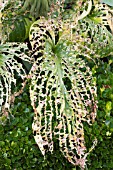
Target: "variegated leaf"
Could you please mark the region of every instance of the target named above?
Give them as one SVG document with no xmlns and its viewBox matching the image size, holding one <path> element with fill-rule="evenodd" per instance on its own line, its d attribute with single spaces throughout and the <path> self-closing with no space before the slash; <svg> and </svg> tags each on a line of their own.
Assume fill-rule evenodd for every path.
<svg viewBox="0 0 113 170">
<path fill-rule="evenodd" d="M 52 152 L 54 147 L 53 140 L 55 136 L 59 141 L 60 150 L 62 151 L 65 156 L 72 164 L 81 166 L 81 168 L 85 167 L 86 155 L 86 150 L 84 138 L 84 134 L 83 121 L 87 121 L 89 124 L 93 122 L 95 118 L 96 114 L 96 101 L 95 103 L 96 92 L 95 81 L 92 76 L 92 73 L 84 60 L 80 56 L 80 52 L 75 50 L 76 45 L 75 42 L 75 38 L 73 42 L 71 38 L 71 33 L 70 29 L 64 30 L 62 24 L 58 22 L 51 20 L 45 20 L 43 17 L 32 25 L 30 31 L 30 39 L 33 52 L 33 56 L 37 59 L 33 66 L 30 73 L 31 77 L 30 96 L 32 105 L 35 113 L 34 120 L 32 126 L 34 134 L 34 138 L 44 156 L 47 150 Z M 78 155 L 79 159 L 75 156 Z"/>
</svg>

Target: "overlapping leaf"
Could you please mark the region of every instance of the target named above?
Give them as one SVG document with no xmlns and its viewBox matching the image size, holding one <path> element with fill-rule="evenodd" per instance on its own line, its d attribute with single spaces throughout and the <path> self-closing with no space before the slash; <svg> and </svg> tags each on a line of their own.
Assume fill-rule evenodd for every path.
<svg viewBox="0 0 113 170">
<path fill-rule="evenodd" d="M 0 112 L 2 112 L 2 109 L 9 109 L 11 102 L 11 96 L 14 92 L 14 88 L 16 85 L 16 79 L 15 75 L 17 74 L 20 78 L 21 84 L 25 80 L 26 74 L 25 70 L 23 66 L 19 61 L 19 57 L 22 61 L 23 60 L 30 62 L 30 61 L 29 57 L 25 54 L 25 52 L 27 48 L 28 47 L 24 44 L 11 43 L 7 43 L 5 44 L 1 44 L 0 47 Z"/>
</svg>

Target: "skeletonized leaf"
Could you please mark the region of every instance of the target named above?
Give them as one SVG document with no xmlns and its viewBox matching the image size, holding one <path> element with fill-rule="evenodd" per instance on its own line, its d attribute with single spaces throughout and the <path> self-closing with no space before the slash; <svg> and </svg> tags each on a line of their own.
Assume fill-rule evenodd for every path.
<svg viewBox="0 0 113 170">
<path fill-rule="evenodd" d="M 3 106 L 5 110 L 6 109 L 9 109 L 11 102 L 11 94 L 15 93 L 14 92 L 14 88 L 16 85 L 16 78 L 15 76 L 17 73 L 20 78 L 21 82 L 23 82 L 25 80 L 26 74 L 25 70 L 23 66 L 19 60 L 19 59 L 24 60 L 30 62 L 30 61 L 29 57 L 25 54 L 25 52 L 27 48 L 28 47 L 24 44 L 11 43 L 7 43 L 5 44 L 1 44 L 0 47 L 0 111 L 1 113 Z"/>
<path fill-rule="evenodd" d="M 71 38 L 71 34 L 70 30 L 64 30 L 62 25 L 52 20 L 45 20 L 43 17 L 32 25 L 30 31 L 30 39 L 32 47 L 36 61 L 33 66 L 30 73 L 31 75 L 31 80 L 30 93 L 31 103 L 35 112 L 34 120 L 32 126 L 34 133 L 34 137 L 43 155 L 45 155 L 46 151 L 48 150 L 52 152 L 53 150 L 53 137 L 58 138 L 59 142 L 60 149 L 68 160 L 75 165 L 79 165 L 83 168 L 85 165 L 86 150 L 84 138 L 84 131 L 82 122 L 86 121 L 90 124 L 95 119 L 96 113 L 95 100 L 96 92 L 95 81 L 93 80 L 92 73 L 89 68 L 85 62 L 80 56 L 80 52 L 76 51 L 75 44 L 75 40 L 69 39 Z M 75 156 L 79 154 L 80 160 Z"/>
</svg>

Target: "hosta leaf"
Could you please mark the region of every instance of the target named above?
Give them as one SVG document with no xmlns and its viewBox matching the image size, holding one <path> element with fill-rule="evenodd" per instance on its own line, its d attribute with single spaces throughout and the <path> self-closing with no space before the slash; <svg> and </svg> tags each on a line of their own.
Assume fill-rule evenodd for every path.
<svg viewBox="0 0 113 170">
<path fill-rule="evenodd" d="M 80 56 L 80 52 L 76 51 L 76 47 L 75 38 L 72 42 L 71 35 L 71 31 L 67 29 L 61 29 L 63 28 L 62 24 L 55 22 L 52 20 L 46 20 L 42 17 L 40 20 L 35 22 L 31 27 L 30 32 L 30 38 L 32 49 L 34 52 L 33 56 L 37 59 L 33 66 L 30 73 L 31 79 L 30 93 L 31 103 L 33 107 L 35 113 L 34 120 L 32 126 L 34 133 L 34 137 L 43 155 L 45 155 L 46 151 L 48 150 L 52 152 L 53 150 L 53 137 L 58 138 L 59 142 L 60 149 L 68 160 L 75 165 L 79 165 L 83 168 L 85 165 L 86 150 L 84 138 L 84 131 L 82 122 L 85 121 L 91 124 L 94 120 L 96 115 L 96 104 L 95 100 L 96 92 L 95 81 L 93 80 L 92 73 L 89 68 L 85 62 Z M 78 155 L 79 159 L 75 156 Z"/>
</svg>

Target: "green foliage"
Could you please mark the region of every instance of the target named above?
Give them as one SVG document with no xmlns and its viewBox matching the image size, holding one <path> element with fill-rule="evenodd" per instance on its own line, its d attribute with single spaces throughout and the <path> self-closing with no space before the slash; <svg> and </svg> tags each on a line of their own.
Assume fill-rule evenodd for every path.
<svg viewBox="0 0 113 170">
<path fill-rule="evenodd" d="M 108 57 L 108 62 L 99 61 L 99 63 L 98 68 L 96 73 L 97 77 L 98 97 L 98 107 L 97 118 L 95 122 L 92 126 L 92 127 L 85 126 L 85 134 L 86 144 L 88 148 L 91 144 L 91 142 L 90 141 L 96 136 L 98 143 L 95 149 L 88 157 L 88 170 L 103 169 L 107 170 L 111 170 L 113 167 L 113 154 L 112 150 L 113 140 L 112 141 L 113 135 L 113 90 L 113 57 L 111 56 Z"/>
<path fill-rule="evenodd" d="M 28 16 L 24 16 L 20 15 L 22 16 L 17 16 L 17 17 L 14 22 L 14 18 L 13 20 L 14 24 L 13 27 L 15 28 L 11 29 L 11 32 L 9 29 L 10 34 L 8 36 L 8 40 L 6 41 L 13 42 L 23 42 L 27 39 L 29 35 L 29 31 L 30 27 L 33 22 L 33 18 L 27 17 Z M 10 22 L 9 20 L 7 21 L 11 23 L 8 23 L 8 25 L 12 23 L 12 21 Z"/>
<path fill-rule="evenodd" d="M 69 163 L 65 159 L 59 150 L 58 143 L 56 141 L 54 145 L 55 149 L 53 153 L 53 154 L 48 153 L 44 160 L 44 158 L 41 153 L 37 146 L 33 136 L 32 129 L 32 122 L 34 115 L 33 110 L 30 104 L 30 102 L 28 90 L 28 86 L 26 86 L 24 93 L 18 97 L 17 96 L 13 107 L 8 118 L 7 119 L 3 125 L 3 120 L 0 124 L 0 170 L 4 169 L 7 170 L 14 169 L 21 170 L 25 169 L 24 170 L 28 169 L 29 170 L 33 169 L 36 170 L 64 170 L 70 170 L 74 167 Z"/>
<path fill-rule="evenodd" d="M 14 42 L 23 42 L 27 39 L 29 34 L 29 30 L 31 25 L 34 21 L 34 18 L 28 14 L 26 13 L 25 15 L 24 13 L 20 15 L 19 13 L 21 2 L 20 4 L 17 0 L 16 5 L 13 6 L 14 2 L 12 0 L 12 2 L 7 4 L 2 11 L 2 36 L 3 40 L 1 41 L 5 42 L 3 41 Z"/>
<path fill-rule="evenodd" d="M 32 24 L 33 21 L 37 16 L 46 14 L 51 3 L 47 0 L 39 1 L 34 1 L 30 0 L 22 2 L 18 0 L 13 6 L 13 0 L 3 8 L 2 23 L 4 26 L 4 34 L 9 33 L 2 41 L 2 43 L 6 41 L 24 41 L 28 36 L 28 32 L 32 49 L 30 53 L 32 58 L 36 58 L 32 66 L 25 62 L 31 62 L 26 52 L 27 47 L 25 44 L 7 43 L 0 45 L 0 110 L 3 114 L 0 120 L 2 137 L 1 135 L 0 149 L 1 169 L 10 169 L 14 168 L 18 169 L 55 169 L 54 161 L 60 155 L 61 160 L 65 160 L 60 152 L 56 152 L 58 147 L 63 154 L 74 166 L 78 165 L 82 169 L 86 169 L 86 162 L 88 158 L 88 169 L 108 169 L 113 168 L 113 158 L 111 154 L 112 142 L 111 142 L 113 130 L 113 58 L 113 38 L 112 34 L 113 30 L 110 18 L 112 14 L 111 8 L 106 5 L 102 5 L 96 1 L 76 1 L 75 3 L 66 1 L 67 4 L 73 4 L 73 9 L 69 12 L 65 11 L 65 1 L 61 1 L 51 6 L 49 15 L 46 19 L 42 17 L 37 21 Z M 33 111 L 30 105 L 27 97 L 29 94 L 25 92 L 22 96 L 16 100 L 13 108 L 8 110 L 10 105 L 14 103 L 15 96 L 15 86 L 18 85 L 16 90 L 20 89 L 20 82 L 23 83 L 21 93 L 27 76 L 28 78 L 30 90 L 30 98 Z M 65 166 L 61 163 L 57 169 L 66 169 L 74 168 L 69 164 Z M 33 139 L 31 139 L 34 135 L 37 145 L 46 159 L 44 160 L 36 146 Z M 96 96 L 96 87 L 98 94 L 98 110 L 96 120 L 95 119 L 97 109 Z M 51 157 L 53 160 L 51 164 L 49 159 L 50 153 L 46 154 L 47 150 L 54 153 Z M 33 119 L 32 130 L 33 128 L 33 135 L 31 133 L 31 119 Z M 90 153 L 95 147 L 97 140 L 98 143 L 97 149 Z M 108 59 L 108 63 L 103 62 L 106 56 Z M 26 69 L 30 71 L 28 76 L 26 74 Z M 23 6 L 22 10 L 19 9 L 22 4 Z M 13 11 L 17 8 L 17 12 Z M 43 161 L 43 165 L 39 164 Z M 42 8 L 45 10 L 38 10 Z M 5 119 L 6 115 L 8 119 Z"/>
<path fill-rule="evenodd" d="M 34 115 L 33 109 L 30 105 L 30 102 L 28 90 L 27 88 L 22 95 L 16 98 L 14 105 L 12 109 L 10 117 L 6 122 L 6 118 L 3 126 L 3 120 L 0 124 L 0 169 L 5 169 L 7 170 L 16 168 L 17 169 L 32 169 L 43 170 L 41 169 L 48 170 L 73 170 L 74 167 L 65 160 L 63 156 L 59 150 L 58 142 L 54 141 L 54 149 L 53 154 L 48 153 L 44 159 L 34 140 L 32 130 L 32 123 Z M 92 126 L 84 125 L 85 131 L 85 135 L 86 147 L 89 148 L 91 147 L 93 139 L 96 137 L 98 139 L 98 143 L 94 150 L 88 156 L 87 170 L 103 169 L 106 170 L 111 170 L 113 167 L 113 157 L 112 148 L 113 142 L 112 137 L 113 139 L 113 134 L 110 130 L 109 125 L 107 126 L 105 122 L 106 118 L 105 106 L 108 101 L 113 101 L 112 95 L 113 93 L 112 79 L 113 73 L 113 64 L 108 64 L 105 62 L 101 62 L 99 66 L 97 71 L 98 95 L 98 110 L 96 122 Z M 113 119 L 113 106 L 110 113 L 110 118 Z M 101 88 L 105 87 L 103 93 Z M 112 57 L 108 58 L 111 62 Z M 13 146 L 16 142 L 16 147 Z M 112 78 L 109 80 L 110 76 Z"/>
<path fill-rule="evenodd" d="M 53 150 L 53 143 L 52 138 L 56 136 L 59 140 L 59 145 L 61 150 L 65 156 L 72 164 L 77 165 L 84 169 L 85 162 L 80 163 L 80 159 L 77 160 L 74 154 L 79 155 L 80 157 L 84 154 L 83 143 L 79 145 L 82 148 L 77 149 L 77 135 L 73 133 L 73 132 L 78 130 L 82 137 L 83 140 L 84 134 L 82 128 L 80 128 L 83 124 L 77 122 L 77 118 L 80 119 L 79 122 L 85 118 L 80 118 L 80 114 L 82 108 L 84 111 L 84 102 L 87 103 L 84 96 L 87 96 L 89 103 L 93 101 L 92 97 L 89 99 L 87 91 L 87 81 L 86 77 L 87 73 L 87 66 L 83 59 L 85 58 L 90 59 L 101 58 L 105 57 L 112 53 L 113 42 L 111 33 L 107 29 L 103 21 L 95 23 L 92 18 L 101 17 L 98 12 L 97 14 L 94 12 L 100 8 L 98 6 L 92 9 L 92 5 L 90 2 L 90 8 L 86 10 L 82 8 L 83 12 L 82 14 L 78 16 L 73 14 L 63 22 L 60 19 L 60 24 L 57 22 L 50 19 L 46 21 L 45 19 L 41 19 L 32 25 L 30 31 L 30 37 L 32 48 L 34 55 L 38 58 L 34 64 L 31 70 L 31 74 L 32 82 L 30 92 L 31 101 L 35 114 L 33 125 L 32 127 L 34 132 L 35 139 L 41 151 L 45 156 L 45 147 L 51 151 Z M 109 100 L 106 104 L 106 114 L 112 110 L 112 104 Z M 80 62 L 84 69 L 81 75 L 83 76 L 81 80 L 80 77 L 76 77 L 80 74 L 74 74 L 74 70 L 75 68 L 75 73 L 80 72 L 81 70 L 80 65 L 76 64 Z M 95 129 L 98 128 L 97 123 L 94 123 L 94 129 L 97 134 L 92 136 L 92 142 L 98 134 L 98 131 Z M 76 98 L 76 92 L 72 102 L 71 94 L 72 96 L 72 91 L 77 91 L 80 97 L 80 99 Z M 72 81 L 71 75 L 76 79 L 76 85 Z M 106 15 L 103 13 L 107 11 L 102 10 L 103 14 L 106 18 L 107 23 L 107 14 Z M 96 104 L 89 105 L 96 109 Z M 90 152 L 94 147 L 88 146 Z M 81 94 L 84 90 L 83 100 L 81 100 L 82 96 Z M 73 107 L 73 101 L 76 103 L 75 106 L 77 107 Z M 82 80 L 86 82 L 84 87 Z M 79 91 L 79 87 L 82 88 L 82 92 Z M 79 111 L 75 109 L 79 106 Z M 74 68 L 73 68 L 72 64 L 68 65 L 73 62 Z M 88 117 L 87 116 L 87 111 L 84 117 Z M 41 49 L 37 48 L 37 43 L 40 48 Z M 91 117 L 87 120 L 90 122 Z M 78 18 L 79 22 L 75 22 Z M 94 85 L 90 81 L 90 85 Z M 81 103 L 81 107 L 77 102 Z M 112 127 L 110 121 L 110 129 Z M 75 153 L 73 152 L 73 148 L 75 149 Z M 57 101 L 58 99 L 58 103 L 54 103 Z M 77 117 L 77 111 L 79 116 Z M 70 72 L 70 67 L 72 68 Z M 85 70 L 86 74 L 84 76 Z M 43 79 L 40 78 L 43 76 Z M 92 96 L 92 93 L 89 94 Z M 92 14 L 96 14 L 95 16 Z M 81 130 L 81 134 L 79 130 Z M 68 144 L 67 146 L 66 141 Z M 92 76 L 88 75 L 90 77 Z"/>
</svg>

